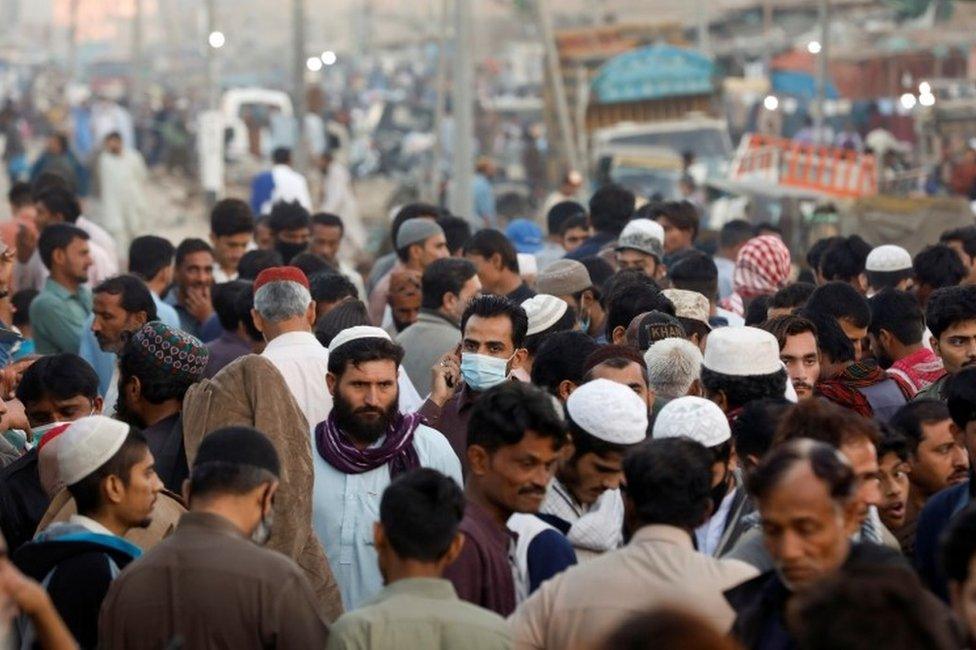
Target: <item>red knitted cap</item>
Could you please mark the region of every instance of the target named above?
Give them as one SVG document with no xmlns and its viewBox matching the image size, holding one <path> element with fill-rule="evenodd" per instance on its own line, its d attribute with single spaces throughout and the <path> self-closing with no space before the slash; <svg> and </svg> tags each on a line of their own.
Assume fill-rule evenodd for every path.
<svg viewBox="0 0 976 650">
<path fill-rule="evenodd" d="M 300 284 L 308 289 L 310 285 L 306 276 L 302 270 L 297 267 L 291 266 L 281 266 L 268 268 L 262 271 L 257 277 L 254 282 L 253 289 L 255 293 L 264 285 L 271 282 L 294 282 Z"/>
</svg>

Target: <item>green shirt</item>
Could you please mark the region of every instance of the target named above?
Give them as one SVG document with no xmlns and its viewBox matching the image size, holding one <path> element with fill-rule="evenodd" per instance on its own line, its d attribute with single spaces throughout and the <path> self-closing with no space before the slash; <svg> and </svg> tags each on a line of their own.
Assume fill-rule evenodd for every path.
<svg viewBox="0 0 976 650">
<path fill-rule="evenodd" d="M 340 617 L 330 629 L 327 650 L 391 650 L 405 648 L 429 648 L 475 650 L 500 650 L 512 648 L 511 637 L 505 620 L 496 614 L 459 599 L 451 582 L 443 579 L 423 578 L 411 578 L 397 581 L 387 586 L 371 601 L 361 608 Z"/>
<path fill-rule="evenodd" d="M 950 374 L 946 374 L 941 378 L 916 394 L 913 400 L 931 399 L 945 402 L 944 391 L 951 376 Z"/>
<path fill-rule="evenodd" d="M 74 294 L 49 277 L 46 281 L 44 288 L 31 303 L 29 314 L 37 353 L 43 355 L 62 353 L 78 354 L 84 322 L 92 312 L 92 294 L 89 288 L 82 284 Z"/>
</svg>

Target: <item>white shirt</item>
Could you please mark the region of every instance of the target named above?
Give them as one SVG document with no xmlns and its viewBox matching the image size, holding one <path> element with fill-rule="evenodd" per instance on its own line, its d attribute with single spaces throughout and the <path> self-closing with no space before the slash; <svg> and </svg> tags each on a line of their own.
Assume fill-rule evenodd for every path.
<svg viewBox="0 0 976 650">
<path fill-rule="evenodd" d="M 87 530 L 92 533 L 111 536 L 115 537 L 116 535 L 100 523 L 86 516 L 75 514 L 69 515 L 68 523 L 84 527 Z"/>
<path fill-rule="evenodd" d="M 276 202 L 288 202 L 297 201 L 308 210 L 312 209 L 311 198 L 306 178 L 286 164 L 278 164 L 273 166 L 271 172 L 274 182 L 274 187 L 270 199 L 262 207 L 261 214 L 267 213 Z"/>
<path fill-rule="evenodd" d="M 733 500 L 738 488 L 734 488 L 725 495 L 719 507 L 707 522 L 695 529 L 695 537 L 698 551 L 709 556 L 713 556 L 721 539 Z"/>
<path fill-rule="evenodd" d="M 113 237 L 101 226 L 82 215 L 77 218 L 75 225 L 87 233 L 90 237 L 90 241 L 95 243 L 103 249 L 117 265 L 119 256 Z"/>
<path fill-rule="evenodd" d="M 277 337 L 268 343 L 262 355 L 271 361 L 280 372 L 312 429 L 327 418 L 332 409 L 333 401 L 326 384 L 329 353 L 311 332 L 288 332 Z"/>
</svg>

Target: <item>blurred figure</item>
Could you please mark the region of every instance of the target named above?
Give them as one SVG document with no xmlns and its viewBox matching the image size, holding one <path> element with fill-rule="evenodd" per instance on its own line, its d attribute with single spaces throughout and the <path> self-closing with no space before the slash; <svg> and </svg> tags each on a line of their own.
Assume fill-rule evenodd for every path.
<svg viewBox="0 0 976 650">
<path fill-rule="evenodd" d="M 141 155 L 137 150 L 125 147 L 120 133 L 112 132 L 104 138 L 104 151 L 99 155 L 97 165 L 102 224 L 115 238 L 118 246 L 125 249 L 133 238 L 145 230 L 144 222 L 148 212 L 146 201 L 146 183 L 148 179 L 148 171 Z"/>
<path fill-rule="evenodd" d="M 350 280 L 355 287 L 360 297 L 365 297 L 366 293 L 362 277 L 359 272 L 342 259 L 344 257 L 342 245 L 347 234 L 346 223 L 341 217 L 335 214 L 324 212 L 319 212 L 311 216 L 311 242 L 308 250 L 323 259 L 331 266 Z"/>
<path fill-rule="evenodd" d="M 648 612 L 634 614 L 608 635 L 601 645 L 595 647 L 599 650 L 646 650 L 651 639 L 656 650 L 737 650 L 741 647 L 733 640 L 721 633 L 701 617 L 685 610 L 669 607 L 659 607 Z"/>
<path fill-rule="evenodd" d="M 250 204 L 254 215 L 266 215 L 276 203 L 297 201 L 305 210 L 311 210 L 312 203 L 306 178 L 291 167 L 292 157 L 291 149 L 284 147 L 277 147 L 272 153 L 272 168 L 255 176 L 251 184 L 251 193 Z"/>
<path fill-rule="evenodd" d="M 254 218 L 246 202 L 235 199 L 224 199 L 215 205 L 210 216 L 210 239 L 213 246 L 215 261 L 213 269 L 214 282 L 218 284 L 236 280 L 238 276 L 238 265 L 242 257 L 253 244 Z"/>
<path fill-rule="evenodd" d="M 493 187 L 491 182 L 496 172 L 494 161 L 483 157 L 477 161 L 473 184 L 474 204 L 474 214 L 480 227 L 499 228 L 497 210 Z"/>
<path fill-rule="evenodd" d="M 358 204 L 352 186 L 352 179 L 349 171 L 343 163 L 336 159 L 331 152 L 327 151 L 320 156 L 318 163 L 318 167 L 323 176 L 322 196 L 320 212 L 338 215 L 345 227 L 344 234 L 349 240 L 354 248 L 360 249 L 366 244 L 366 233 L 360 219 Z"/>
<path fill-rule="evenodd" d="M 394 331 L 389 333 L 395 336 L 417 321 L 421 304 L 421 274 L 416 271 L 404 270 L 391 273 L 390 288 L 388 300 L 391 311 Z"/>
<path fill-rule="evenodd" d="M 68 139 L 64 133 L 53 133 L 47 137 L 44 151 L 31 167 L 29 178 L 32 185 L 44 174 L 52 174 L 64 180 L 71 191 L 80 195 L 84 195 L 87 189 L 84 169 L 70 150 Z"/>
<path fill-rule="evenodd" d="M 577 170 L 568 170 L 563 177 L 560 186 L 547 197 L 542 208 L 542 214 L 548 216 L 553 207 L 563 202 L 571 202 L 578 203 L 581 199 L 580 195 L 583 184 L 583 177 Z"/>
</svg>

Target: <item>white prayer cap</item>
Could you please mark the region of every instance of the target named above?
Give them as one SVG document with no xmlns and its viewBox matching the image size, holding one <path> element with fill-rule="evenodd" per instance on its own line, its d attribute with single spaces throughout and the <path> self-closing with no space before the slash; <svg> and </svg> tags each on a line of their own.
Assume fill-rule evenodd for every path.
<svg viewBox="0 0 976 650">
<path fill-rule="evenodd" d="M 528 317 L 528 327 L 526 335 L 531 335 L 539 333 L 555 325 L 568 309 L 568 304 L 563 300 L 550 295 L 542 294 L 537 295 L 522 302 L 521 305 Z"/>
<path fill-rule="evenodd" d="M 908 251 L 901 247 L 896 245 L 882 245 L 872 249 L 866 258 L 865 267 L 865 271 L 878 272 L 891 272 L 911 269 L 913 266 L 912 258 Z"/>
<path fill-rule="evenodd" d="M 777 339 L 770 333 L 757 328 L 745 326 L 746 327 L 724 327 L 713 330 L 708 337 L 704 354 L 703 367 L 715 372 L 732 376 L 750 376 L 769 375 L 780 371 L 782 367 Z"/>
<path fill-rule="evenodd" d="M 339 332 L 333 339 L 329 347 L 330 351 L 334 351 L 341 346 L 354 340 L 368 338 L 373 338 L 384 339 L 388 341 L 392 341 L 391 337 L 386 331 L 381 328 L 370 326 L 353 326 Z"/>
<path fill-rule="evenodd" d="M 566 402 L 566 410 L 571 420 L 587 433 L 601 440 L 617 445 L 632 445 L 643 441 L 646 437 L 648 422 L 647 405 L 629 386 L 605 379 L 597 379 L 584 384 L 572 392 Z"/>
<path fill-rule="evenodd" d="M 684 437 L 691 439 L 709 448 L 717 446 L 729 440 L 731 436 L 728 420 L 720 408 L 712 401 L 697 396 L 684 396 L 668 402 L 659 412 L 653 428 L 653 439 Z"/>
<path fill-rule="evenodd" d="M 129 425 L 102 415 L 91 415 L 75 421 L 59 436 L 60 440 L 57 449 L 57 463 L 59 476 L 65 485 L 73 485 L 86 478 L 112 458 L 121 447 L 130 431 Z"/>
<path fill-rule="evenodd" d="M 640 218 L 629 221 L 625 226 L 621 232 L 621 237 L 635 233 L 639 233 L 656 239 L 663 244 L 665 237 L 664 228 L 657 222 L 650 219 Z"/>
</svg>

